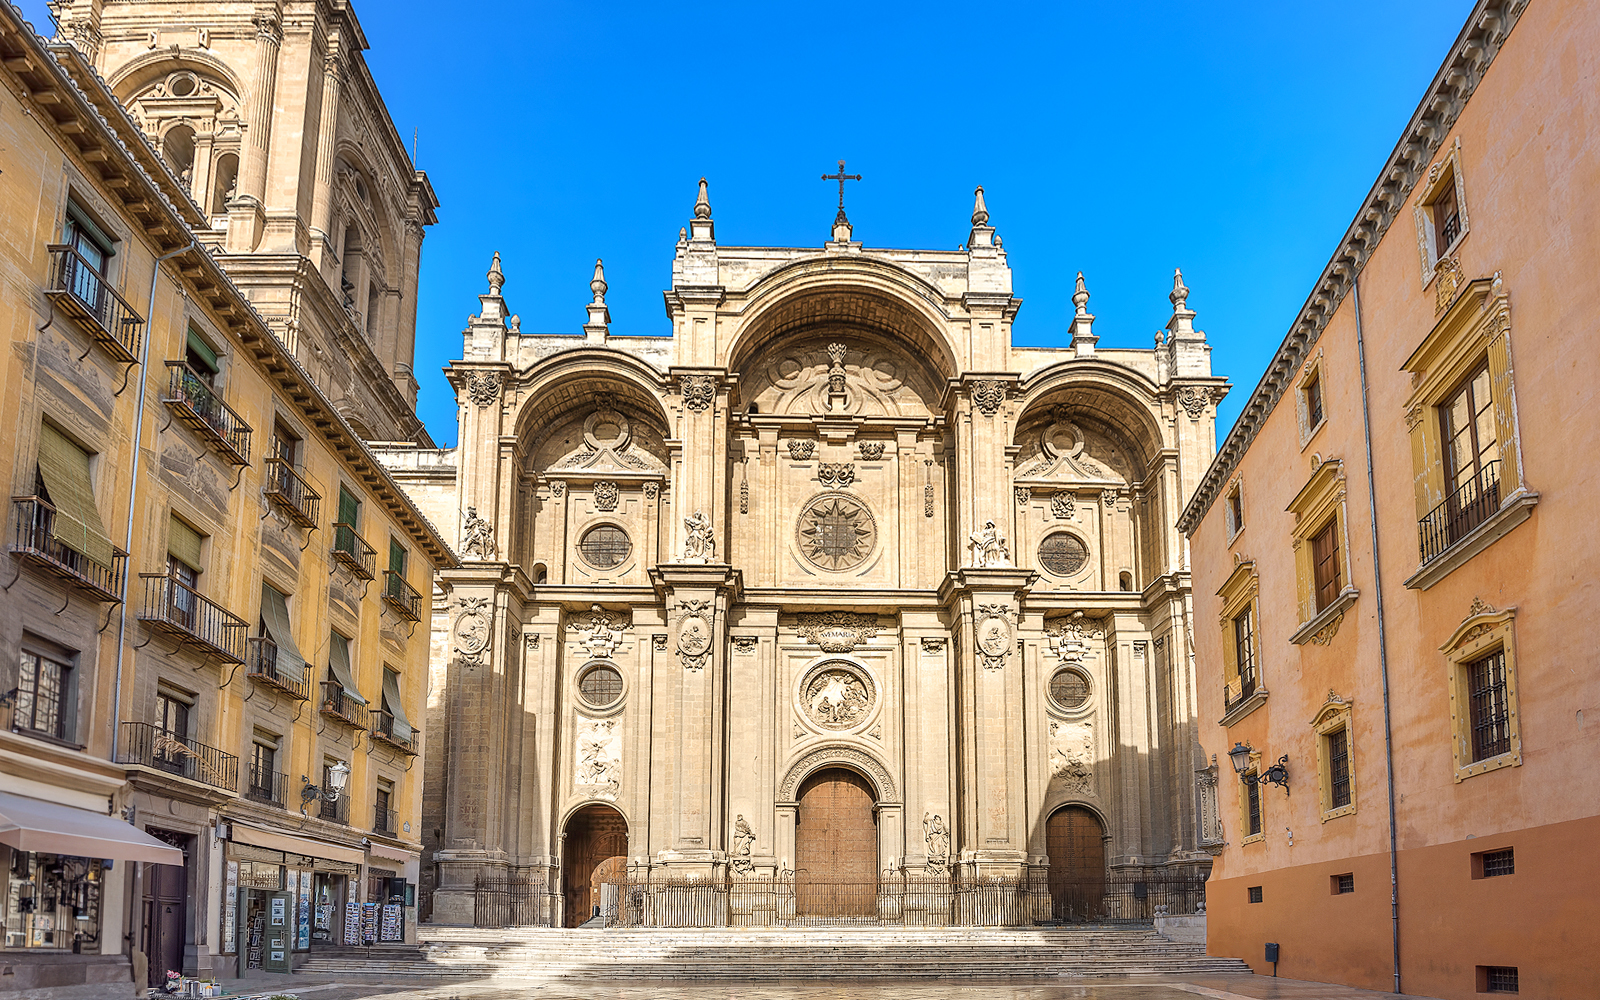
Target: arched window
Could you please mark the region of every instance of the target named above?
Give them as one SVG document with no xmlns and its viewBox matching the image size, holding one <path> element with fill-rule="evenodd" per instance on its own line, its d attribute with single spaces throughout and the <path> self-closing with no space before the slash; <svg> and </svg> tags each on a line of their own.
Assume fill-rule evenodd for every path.
<svg viewBox="0 0 1600 1000">
<path fill-rule="evenodd" d="M 214 215 L 222 215 L 228 211 L 228 202 L 235 196 L 238 171 L 238 155 L 234 153 L 225 153 L 217 157 L 215 165 L 212 184 L 212 196 L 207 210 Z"/>
<path fill-rule="evenodd" d="M 162 141 L 161 154 L 167 165 L 187 189 L 192 181 L 195 152 L 194 131 L 189 125 L 179 124 L 168 130 Z"/>
</svg>

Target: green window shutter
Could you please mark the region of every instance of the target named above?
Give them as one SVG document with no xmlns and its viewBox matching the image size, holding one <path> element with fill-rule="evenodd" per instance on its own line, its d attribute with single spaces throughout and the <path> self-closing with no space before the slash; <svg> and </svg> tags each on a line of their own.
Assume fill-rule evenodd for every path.
<svg viewBox="0 0 1600 1000">
<path fill-rule="evenodd" d="M 170 518 L 168 545 L 169 554 L 185 565 L 198 572 L 202 570 L 201 557 L 203 536 L 175 516 Z"/>
<path fill-rule="evenodd" d="M 56 512 L 52 527 L 52 537 L 60 544 L 108 568 L 113 560 L 113 546 L 106 533 L 98 512 L 90 476 L 89 455 L 49 424 L 41 424 L 37 467 Z"/>
<path fill-rule="evenodd" d="M 391 537 L 389 561 L 389 568 L 402 578 L 406 576 L 406 565 L 407 553 L 404 545 Z"/>
<path fill-rule="evenodd" d="M 262 619 L 265 624 L 268 637 L 278 648 L 276 665 L 278 670 L 296 680 L 304 678 L 304 660 L 294 640 L 285 596 L 268 585 L 262 584 Z"/>
<path fill-rule="evenodd" d="M 209 368 L 213 374 L 220 370 L 219 359 L 214 349 L 191 327 L 187 334 L 187 344 Z"/>
<path fill-rule="evenodd" d="M 346 697 L 365 706 L 368 702 L 359 692 L 354 679 L 348 639 L 335 632 L 330 632 L 330 651 L 329 668 L 334 678 L 344 690 Z"/>
<path fill-rule="evenodd" d="M 392 732 L 394 736 L 402 740 L 411 741 L 413 734 L 413 728 L 404 712 L 401 701 L 399 685 L 399 673 L 385 668 L 383 686 L 383 708 L 393 716 Z"/>
<path fill-rule="evenodd" d="M 349 493 L 342 485 L 340 489 L 337 520 L 341 523 L 347 524 L 354 528 L 359 528 L 359 521 L 360 501 Z"/>
</svg>

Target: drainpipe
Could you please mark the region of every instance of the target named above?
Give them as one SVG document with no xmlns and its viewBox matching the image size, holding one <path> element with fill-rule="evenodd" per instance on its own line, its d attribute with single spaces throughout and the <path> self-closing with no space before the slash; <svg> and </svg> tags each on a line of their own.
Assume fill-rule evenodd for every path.
<svg viewBox="0 0 1600 1000">
<path fill-rule="evenodd" d="M 186 246 L 155 258 L 152 264 L 152 276 L 146 317 L 147 329 L 141 345 L 139 364 L 141 372 L 135 415 L 135 434 L 133 442 L 129 487 L 129 507 L 123 549 L 132 554 L 131 538 L 134 527 L 137 478 L 139 473 L 144 412 L 148 384 L 147 367 L 152 332 L 156 290 L 162 263 L 197 248 L 197 240 L 192 237 Z M 111 759 L 114 763 L 118 755 L 120 732 L 120 702 L 122 689 L 128 602 L 128 589 L 132 573 L 129 560 L 124 560 L 123 598 L 118 626 L 112 726 Z"/>
<path fill-rule="evenodd" d="M 1398 904 L 1397 825 L 1389 677 L 1377 512 L 1367 374 L 1358 275 L 1352 284 L 1361 389 L 1363 424 L 1366 453 L 1374 580 L 1374 595 L 1376 603 L 1383 709 L 1385 762 L 1386 766 L 1391 886 L 1391 925 L 1394 992 L 1401 994 L 1400 934 Z"/>
</svg>

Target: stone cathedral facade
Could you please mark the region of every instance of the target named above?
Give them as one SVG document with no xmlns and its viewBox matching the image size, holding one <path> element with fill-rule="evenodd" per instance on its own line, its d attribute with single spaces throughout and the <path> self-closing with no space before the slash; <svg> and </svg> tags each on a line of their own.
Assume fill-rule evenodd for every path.
<svg viewBox="0 0 1600 1000">
<path fill-rule="evenodd" d="M 1081 274 L 1065 348 L 1014 347 L 1012 273 L 979 191 L 966 244 L 958 251 L 872 249 L 855 240 L 842 208 L 822 248 L 720 247 L 704 180 L 691 220 L 675 246 L 669 337 L 612 337 L 599 265 L 583 336 L 523 336 L 507 304 L 499 255 L 448 376 L 459 396 L 460 446 L 446 451 L 391 450 L 385 461 L 458 545 L 464 565 L 438 577 L 423 831 L 434 863 L 422 883 L 435 922 L 472 923 L 476 880 L 512 877 L 549 887 L 549 922 L 577 922 L 598 902 L 595 872 L 625 868 L 707 879 L 803 872 L 846 880 L 894 872 L 1012 876 L 1207 868 L 1217 832 L 1196 732 L 1189 565 L 1175 521 L 1214 454 L 1214 405 L 1225 393 L 1177 276 L 1170 320 L 1151 350 L 1099 350 Z"/>
</svg>

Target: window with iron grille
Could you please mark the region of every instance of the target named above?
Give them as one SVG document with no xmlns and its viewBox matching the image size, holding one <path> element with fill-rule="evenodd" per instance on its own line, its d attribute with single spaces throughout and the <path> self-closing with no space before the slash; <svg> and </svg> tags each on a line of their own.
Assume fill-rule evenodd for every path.
<svg viewBox="0 0 1600 1000">
<path fill-rule="evenodd" d="M 1453 172 L 1445 180 L 1442 192 L 1431 206 L 1433 214 L 1436 238 L 1436 257 L 1444 257 L 1461 233 L 1461 223 L 1459 205 L 1455 189 Z"/>
<path fill-rule="evenodd" d="M 1324 418 L 1324 404 L 1319 372 L 1313 376 L 1302 388 L 1306 408 L 1307 430 L 1318 428 Z"/>
<path fill-rule="evenodd" d="M 1510 875 L 1514 874 L 1514 849 L 1509 848 L 1502 850 L 1482 853 L 1482 877 L 1490 877 Z"/>
<path fill-rule="evenodd" d="M 1338 539 L 1338 518 L 1334 517 L 1311 538 L 1313 561 L 1315 604 L 1318 613 L 1332 604 L 1341 591 L 1341 578 Z"/>
<path fill-rule="evenodd" d="M 1250 774 L 1245 777 L 1250 779 L 1245 786 L 1247 799 L 1248 823 L 1248 834 L 1254 836 L 1262 833 L 1262 820 L 1259 784 L 1256 783 L 1254 774 Z"/>
<path fill-rule="evenodd" d="M 1496 993 L 1509 993 L 1514 994 L 1519 992 L 1518 977 L 1518 967 L 1479 966 L 1479 992 Z"/>
<path fill-rule="evenodd" d="M 1354 892 L 1354 878 L 1353 873 L 1345 873 L 1334 876 L 1334 890 L 1335 894 L 1350 894 Z"/>
<path fill-rule="evenodd" d="M 1263 900 L 1263 887 L 1258 886 L 1248 887 L 1248 903 L 1261 903 Z"/>
<path fill-rule="evenodd" d="M 1075 670 L 1065 669 L 1059 671 L 1052 677 L 1049 688 L 1050 697 L 1058 706 L 1068 709 L 1074 709 L 1084 704 L 1088 696 L 1088 683 L 1086 678 Z"/>
<path fill-rule="evenodd" d="M 1253 605 L 1248 607 L 1233 619 L 1235 651 L 1240 683 L 1240 697 L 1252 694 L 1255 690 L 1257 682 L 1257 673 L 1254 655 Z"/>
<path fill-rule="evenodd" d="M 1510 718 L 1507 688 L 1504 650 L 1500 649 L 1466 665 L 1470 714 L 1472 759 L 1480 761 L 1508 752 L 1510 748 Z"/>
<path fill-rule="evenodd" d="M 1051 573 L 1062 576 L 1069 576 L 1078 572 L 1088 560 L 1088 551 L 1083 542 L 1075 536 L 1065 532 L 1057 532 L 1046 538 L 1041 544 L 1039 550 L 1040 564 Z"/>
<path fill-rule="evenodd" d="M 19 674 L 13 709 L 12 730 L 64 739 L 68 737 L 71 712 L 67 703 L 72 665 L 59 659 L 25 648 L 20 653 Z"/>
<path fill-rule="evenodd" d="M 1242 530 L 1244 524 L 1244 517 L 1242 509 L 1242 489 L 1237 484 L 1228 496 L 1228 511 L 1230 522 L 1230 535 Z"/>
<path fill-rule="evenodd" d="M 622 677 L 616 669 L 606 666 L 596 666 L 585 672 L 579 680 L 579 693 L 584 702 L 596 708 L 604 708 L 613 704 L 622 696 L 623 684 Z"/>
<path fill-rule="evenodd" d="M 1327 757 L 1329 764 L 1329 808 L 1340 808 L 1351 804 L 1348 731 L 1342 728 L 1329 733 L 1324 737 L 1327 741 Z"/>
<path fill-rule="evenodd" d="M 621 528 L 611 525 L 598 525 L 584 534 L 579 542 L 579 550 L 585 561 L 600 569 L 610 569 L 620 565 L 631 553 L 631 542 L 627 534 Z"/>
</svg>

